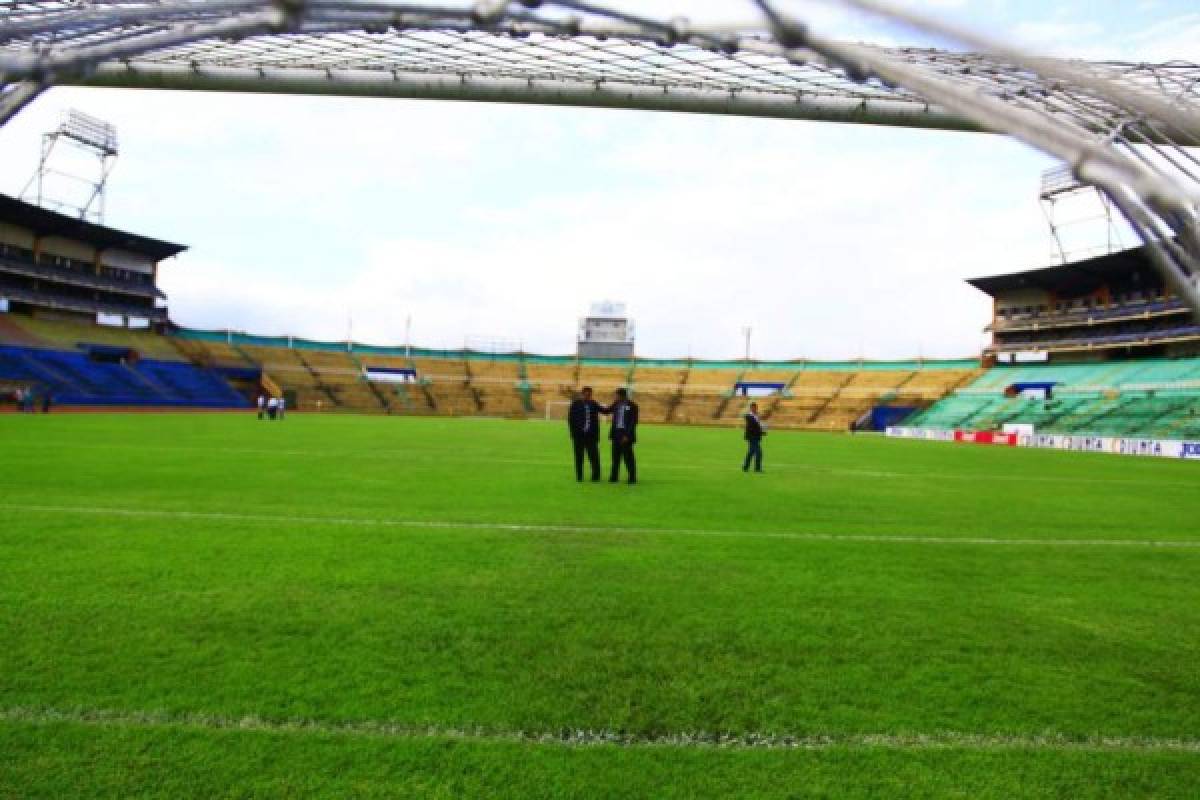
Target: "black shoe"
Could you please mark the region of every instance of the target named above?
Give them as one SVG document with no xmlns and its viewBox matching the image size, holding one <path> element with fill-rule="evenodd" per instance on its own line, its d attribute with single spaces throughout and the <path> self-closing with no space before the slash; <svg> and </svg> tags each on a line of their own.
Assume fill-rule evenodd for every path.
<svg viewBox="0 0 1200 800">
<path fill-rule="evenodd" d="M 610 477 L 609 482 L 614 483 L 615 483 L 619 482 L 617 477 Z"/>
<path fill-rule="evenodd" d="M 598 476 L 592 476 L 591 480 L 592 482 L 596 482 L 600 481 L 600 477 Z"/>
<path fill-rule="evenodd" d="M 637 483 L 637 480 L 635 479 L 629 479 L 627 482 L 627 483 L 632 485 Z"/>
<path fill-rule="evenodd" d="M 749 467 L 748 466 L 744 466 L 742 469 L 743 472 L 747 472 L 749 471 Z"/>
</svg>

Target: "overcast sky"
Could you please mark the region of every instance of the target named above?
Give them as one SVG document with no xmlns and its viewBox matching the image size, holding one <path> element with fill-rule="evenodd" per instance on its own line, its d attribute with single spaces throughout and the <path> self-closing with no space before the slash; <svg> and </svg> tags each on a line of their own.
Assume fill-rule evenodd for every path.
<svg viewBox="0 0 1200 800">
<path fill-rule="evenodd" d="M 410 314 L 413 343 L 440 348 L 505 339 L 537 352 L 572 352 L 577 319 L 594 300 L 624 300 L 637 323 L 639 356 L 740 357 L 743 326 L 752 326 L 755 358 L 891 358 L 977 355 L 990 306 L 963 278 L 1051 264 L 1053 243 L 1036 197 L 1040 176 L 1052 161 L 1002 137 L 800 122 L 640 112 L 440 102 L 65 89 L 51 90 L 0 131 L 0 191 L 16 195 L 35 170 L 41 134 L 53 128 L 67 108 L 77 108 L 117 124 L 122 152 L 109 184 L 107 224 L 189 245 L 189 251 L 165 265 L 162 280 L 177 324 L 344 340 L 351 318 L 356 341 L 400 344 Z M 1190 1 L 913 0 L 954 20 L 1057 54 L 1151 60 L 1200 59 L 1200 13 Z M 904 31 L 859 20 L 818 5 L 807 19 L 842 38 L 893 43 L 920 41 Z M 697 19 L 745 18 L 742 3 L 642 0 L 635 7 L 666 15 L 682 7 Z"/>
</svg>

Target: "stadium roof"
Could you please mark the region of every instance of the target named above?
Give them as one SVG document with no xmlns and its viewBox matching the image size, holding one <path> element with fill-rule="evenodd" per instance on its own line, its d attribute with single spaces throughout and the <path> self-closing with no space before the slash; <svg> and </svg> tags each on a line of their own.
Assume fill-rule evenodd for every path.
<svg viewBox="0 0 1200 800">
<path fill-rule="evenodd" d="M 1007 292 L 1033 288 L 1060 294 L 1070 292 L 1085 292 L 1104 284 L 1119 280 L 1135 279 L 1149 286 L 1158 286 L 1162 281 L 1144 249 L 1139 247 L 1071 263 L 1008 274 L 971 279 L 966 281 L 976 288 L 994 297 Z"/>
<path fill-rule="evenodd" d="M 0 220 L 32 231 L 39 236 L 59 236 L 94 244 L 104 249 L 117 248 L 148 256 L 157 261 L 174 256 L 187 249 L 186 245 L 181 245 L 135 234 L 91 222 L 43 208 L 0 193 Z"/>
</svg>

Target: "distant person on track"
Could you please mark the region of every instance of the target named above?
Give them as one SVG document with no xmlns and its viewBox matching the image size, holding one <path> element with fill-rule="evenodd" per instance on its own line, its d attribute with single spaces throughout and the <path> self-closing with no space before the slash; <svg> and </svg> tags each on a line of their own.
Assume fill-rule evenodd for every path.
<svg viewBox="0 0 1200 800">
<path fill-rule="evenodd" d="M 279 399 L 278 406 L 278 417 L 281 421 L 285 416 L 286 406 L 286 398 L 281 395 Z"/>
<path fill-rule="evenodd" d="M 265 418 L 266 396 L 260 392 L 257 398 L 257 416 L 259 420 L 263 420 Z"/>
<path fill-rule="evenodd" d="M 583 481 L 583 462 L 585 453 L 590 466 L 591 481 L 599 481 L 601 472 L 598 446 L 600 426 L 600 415 L 606 410 L 593 399 L 593 390 L 589 387 L 583 387 L 578 395 L 572 402 L 568 410 L 567 421 L 574 452 L 574 462 L 577 481 Z"/>
<path fill-rule="evenodd" d="M 41 401 L 41 411 L 45 414 L 50 412 L 53 400 L 51 391 L 48 388 L 43 390 Z"/>
<path fill-rule="evenodd" d="M 279 398 L 272 396 L 267 400 L 267 413 L 269 420 L 274 420 L 277 418 L 279 405 Z"/>
<path fill-rule="evenodd" d="M 761 443 L 762 438 L 766 436 L 766 431 L 765 427 L 758 417 L 758 406 L 756 402 L 752 402 L 744 417 L 744 438 L 747 443 L 748 447 L 742 468 L 744 472 L 748 472 L 753 459 L 756 472 L 762 472 L 762 465 L 763 453 Z"/>
<path fill-rule="evenodd" d="M 638 406 L 628 398 L 628 391 L 624 388 L 617 388 L 614 403 L 603 411 L 612 415 L 612 421 L 609 437 L 612 443 L 612 458 L 610 482 L 618 482 L 621 462 L 625 464 L 629 485 L 637 482 L 636 460 L 634 452 L 638 419 Z"/>
</svg>

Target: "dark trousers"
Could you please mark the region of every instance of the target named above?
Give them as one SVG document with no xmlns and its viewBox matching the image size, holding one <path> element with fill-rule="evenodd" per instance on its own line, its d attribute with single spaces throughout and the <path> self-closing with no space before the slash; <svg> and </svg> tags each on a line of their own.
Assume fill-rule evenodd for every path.
<svg viewBox="0 0 1200 800">
<path fill-rule="evenodd" d="M 575 473 L 578 481 L 583 481 L 583 464 L 585 452 L 590 465 L 592 480 L 599 480 L 600 474 L 600 464 L 598 442 L 595 438 L 572 437 L 574 452 Z"/>
<path fill-rule="evenodd" d="M 629 441 L 623 442 L 614 438 L 612 441 L 611 468 L 610 480 L 615 481 L 619 480 L 620 466 L 621 462 L 624 462 L 629 482 L 636 482 L 637 475 L 636 468 L 636 459 L 634 453 L 634 443 Z"/>
<path fill-rule="evenodd" d="M 748 470 L 753 459 L 756 471 L 761 471 L 763 454 L 761 444 L 761 440 L 755 439 L 747 440 L 748 448 L 743 467 L 744 472 Z"/>
</svg>

